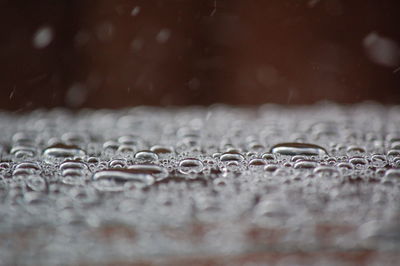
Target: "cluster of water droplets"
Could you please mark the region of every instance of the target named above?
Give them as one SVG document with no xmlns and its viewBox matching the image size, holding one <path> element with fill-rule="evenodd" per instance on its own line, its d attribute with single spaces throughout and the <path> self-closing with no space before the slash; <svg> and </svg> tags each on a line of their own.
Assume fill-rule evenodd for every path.
<svg viewBox="0 0 400 266">
<path fill-rule="evenodd" d="M 203 254 L 207 256 L 234 255 L 275 250 L 397 250 L 400 245 L 400 107 L 386 107 L 371 103 L 344 107 L 330 104 L 291 108 L 272 105 L 251 109 L 216 106 L 205 108 L 166 109 L 141 107 L 119 111 L 101 110 L 83 110 L 78 113 L 71 113 L 65 110 L 37 111 L 22 115 L 0 113 L 1 133 L 0 192 L 0 257 L 3 264 L 71 264 L 83 262 L 107 262 L 129 260 L 150 260 L 154 258 L 174 258 Z"/>
</svg>

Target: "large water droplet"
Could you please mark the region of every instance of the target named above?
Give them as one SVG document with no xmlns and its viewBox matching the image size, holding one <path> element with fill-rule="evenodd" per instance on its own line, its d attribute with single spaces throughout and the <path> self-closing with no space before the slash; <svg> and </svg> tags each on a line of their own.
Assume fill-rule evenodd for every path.
<svg viewBox="0 0 400 266">
<path fill-rule="evenodd" d="M 102 191 L 110 191 L 112 192 L 123 191 L 126 182 L 137 182 L 142 183 L 145 185 L 150 185 L 154 183 L 154 178 L 151 174 L 138 171 L 134 169 L 133 170 L 129 169 L 107 169 L 95 173 L 93 176 L 94 186 L 98 189 Z"/>
<path fill-rule="evenodd" d="M 137 165 L 133 165 L 128 167 L 129 171 L 132 173 L 142 174 L 146 174 L 150 175 L 154 177 L 156 181 L 162 180 L 168 176 L 168 172 L 165 168 L 155 165 L 139 164 Z"/>
<path fill-rule="evenodd" d="M 135 154 L 135 159 L 137 159 L 139 161 L 146 162 L 150 162 L 158 160 L 158 158 L 157 154 L 151 151 L 140 151 Z"/>
<path fill-rule="evenodd" d="M 77 146 L 74 145 L 56 144 L 45 149 L 43 153 L 43 154 L 46 159 L 61 159 L 79 157 L 83 157 L 85 156 L 85 152 Z"/>
<path fill-rule="evenodd" d="M 203 164 L 200 160 L 196 159 L 185 159 L 179 162 L 179 171 L 184 174 L 193 174 L 200 173 L 203 169 L 204 168 Z"/>
<path fill-rule="evenodd" d="M 314 144 L 302 143 L 281 143 L 274 145 L 269 152 L 276 153 L 283 155 L 295 156 L 295 155 L 316 156 L 320 156 L 327 155 L 327 151 L 323 148 L 320 146 Z"/>
</svg>

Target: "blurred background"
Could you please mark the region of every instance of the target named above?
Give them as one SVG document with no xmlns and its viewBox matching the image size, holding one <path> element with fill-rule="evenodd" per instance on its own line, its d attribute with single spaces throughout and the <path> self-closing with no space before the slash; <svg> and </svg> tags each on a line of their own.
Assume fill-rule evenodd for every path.
<svg viewBox="0 0 400 266">
<path fill-rule="evenodd" d="M 25 111 L 40 107 L 64 106 L 71 108 L 91 107 L 96 108 L 116 108 L 140 105 L 206 105 L 217 103 L 252 105 L 266 103 L 307 104 L 322 100 L 349 103 L 371 100 L 387 103 L 400 103 L 400 0 L 268 0 L 145 0 L 141 1 L 127 0 L 42 0 L 38 1 L 0 0 L 0 109 Z"/>
</svg>

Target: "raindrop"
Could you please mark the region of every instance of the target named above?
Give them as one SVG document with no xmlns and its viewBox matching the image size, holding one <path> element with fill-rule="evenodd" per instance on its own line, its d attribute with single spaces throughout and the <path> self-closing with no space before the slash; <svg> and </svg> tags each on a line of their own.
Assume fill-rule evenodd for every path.
<svg viewBox="0 0 400 266">
<path fill-rule="evenodd" d="M 155 145 L 151 147 L 150 150 L 158 155 L 163 154 L 169 154 L 173 153 L 173 149 L 174 148 L 165 146 L 159 145 Z"/>
<path fill-rule="evenodd" d="M 67 169 L 62 172 L 62 180 L 61 178 L 62 183 L 69 185 L 83 185 L 85 181 L 86 177 L 84 173 L 83 172 L 76 169 Z"/>
<path fill-rule="evenodd" d="M 370 60 L 377 64 L 388 67 L 394 67 L 398 65 L 400 61 L 400 48 L 398 44 L 392 40 L 379 34 L 375 32 L 371 32 L 364 38 L 363 43 L 365 49 Z"/>
<path fill-rule="evenodd" d="M 244 161 L 244 156 L 241 154 L 237 152 L 225 152 L 227 153 L 223 153 L 220 157 L 221 162 L 228 162 L 235 161 L 240 162 Z"/>
<path fill-rule="evenodd" d="M 109 150 L 114 151 L 118 149 L 120 144 L 118 142 L 110 140 L 111 141 L 108 141 L 104 142 L 103 147 L 104 150 Z"/>
<path fill-rule="evenodd" d="M 136 6 L 136 7 L 132 9 L 131 14 L 131 16 L 137 16 L 139 13 L 141 8 L 139 7 L 141 6 Z"/>
<path fill-rule="evenodd" d="M 323 148 L 317 145 L 304 143 L 282 143 L 275 145 L 272 147 L 270 152 L 275 153 L 277 153 L 283 155 L 295 156 L 295 155 L 316 156 L 320 156 L 327 155 L 327 151 Z"/>
<path fill-rule="evenodd" d="M 40 49 L 45 48 L 52 42 L 54 33 L 52 28 L 48 26 L 45 26 L 40 28 L 35 32 L 33 40 L 33 44 L 35 48 Z"/>
<path fill-rule="evenodd" d="M 42 177 L 34 175 L 35 176 L 29 176 L 26 181 L 28 187 L 34 191 L 40 192 L 45 191 L 46 187 L 46 183 L 44 179 Z"/>
<path fill-rule="evenodd" d="M 154 178 L 151 174 L 135 170 L 127 169 L 107 169 L 95 173 L 93 176 L 94 185 L 98 190 L 102 191 L 106 191 L 115 192 L 124 190 L 124 186 L 126 182 L 133 182 L 131 181 L 142 183 L 146 185 L 150 185 L 154 183 Z"/>
<path fill-rule="evenodd" d="M 361 157 L 354 157 L 352 158 L 348 161 L 356 167 L 356 168 L 360 168 L 364 167 L 368 165 L 368 161 L 365 158 Z"/>
<path fill-rule="evenodd" d="M 179 162 L 179 171 L 184 174 L 193 174 L 200 173 L 203 169 L 204 168 L 203 164 L 200 160 L 196 159 L 185 159 Z"/>
<path fill-rule="evenodd" d="M 43 154 L 46 159 L 61 159 L 79 157 L 83 157 L 85 156 L 85 152 L 77 146 L 73 145 L 57 144 L 54 145 L 49 147 L 44 150 Z"/>
<path fill-rule="evenodd" d="M 256 159 L 258 158 L 250 160 L 249 165 L 249 166 L 253 166 L 255 167 L 259 166 L 263 166 L 267 163 L 262 159 Z"/>
<path fill-rule="evenodd" d="M 24 162 L 17 164 L 15 168 L 18 169 L 27 169 L 36 170 L 40 170 L 40 168 L 38 164 L 33 162 Z"/>
<path fill-rule="evenodd" d="M 334 167 L 326 166 L 320 166 L 314 169 L 314 174 L 319 177 L 328 178 L 335 178 L 340 177 L 340 173 L 338 169 Z"/>
<path fill-rule="evenodd" d="M 387 178 L 392 179 L 396 179 L 400 180 L 400 169 L 390 169 L 386 171 L 385 176 Z"/>
<path fill-rule="evenodd" d="M 82 162 L 78 161 L 66 160 L 68 161 L 63 162 L 60 166 L 60 170 L 63 171 L 70 169 L 82 170 L 87 169 L 87 165 Z"/>
<path fill-rule="evenodd" d="M 277 170 L 278 168 L 278 166 L 274 164 L 269 164 L 265 166 L 264 169 L 265 171 L 269 172 L 273 172 Z"/>
<path fill-rule="evenodd" d="M 157 181 L 161 180 L 167 177 L 168 176 L 168 172 L 166 169 L 156 165 L 139 164 L 137 165 L 133 165 L 128 167 L 128 168 L 131 173 L 144 174 L 152 175 L 155 179 Z"/>
<path fill-rule="evenodd" d="M 162 43 L 166 43 L 170 37 L 171 33 L 172 32 L 168 29 L 163 29 L 160 31 L 159 32 L 156 37 L 157 42 Z"/>
<path fill-rule="evenodd" d="M 157 154 L 151 151 L 140 151 L 135 154 L 135 159 L 136 159 L 143 162 L 150 162 L 158 160 L 158 158 Z"/>
<path fill-rule="evenodd" d="M 364 148 L 356 146 L 349 146 L 347 149 L 347 155 L 350 156 L 354 156 L 361 155 L 365 154 L 366 150 Z"/>
<path fill-rule="evenodd" d="M 22 146 L 13 146 L 11 150 L 9 152 L 17 158 L 24 158 L 33 157 L 35 156 L 37 152 L 37 148 L 30 146 L 25 146 L 20 145 Z"/>
<path fill-rule="evenodd" d="M 318 164 L 316 162 L 312 161 L 299 161 L 295 163 L 294 168 L 297 169 L 311 169 L 317 167 Z"/>
<path fill-rule="evenodd" d="M 125 167 L 127 163 L 126 160 L 122 159 L 112 159 L 114 160 L 110 161 L 109 166 L 113 168 L 123 168 Z"/>
</svg>

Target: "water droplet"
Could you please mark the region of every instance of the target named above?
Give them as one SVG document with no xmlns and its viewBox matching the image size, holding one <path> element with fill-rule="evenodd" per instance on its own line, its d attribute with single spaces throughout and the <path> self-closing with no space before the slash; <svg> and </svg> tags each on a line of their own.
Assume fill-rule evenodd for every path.
<svg viewBox="0 0 400 266">
<path fill-rule="evenodd" d="M 131 14 L 131 16 L 137 16 L 139 13 L 141 8 L 139 7 L 141 6 L 136 6 L 136 7 L 132 9 Z"/>
<path fill-rule="evenodd" d="M 276 171 L 278 168 L 278 166 L 274 164 L 269 164 L 265 166 L 264 169 L 265 171 L 272 172 Z"/>
<path fill-rule="evenodd" d="M 47 47 L 52 41 L 54 37 L 53 38 L 54 33 L 52 28 L 48 26 L 45 26 L 40 28 L 35 32 L 33 40 L 33 44 L 35 48 L 40 49 Z"/>
<path fill-rule="evenodd" d="M 399 65 L 400 59 L 400 48 L 398 44 L 392 40 L 386 37 L 382 36 L 375 32 L 371 32 L 364 38 L 363 43 L 365 49 L 370 60 L 377 64 L 389 67 L 394 67 Z"/>
<path fill-rule="evenodd" d="M 262 155 L 262 159 L 266 160 L 268 162 L 274 161 L 276 160 L 276 156 L 273 154 L 269 153 L 265 153 Z"/>
<path fill-rule="evenodd" d="M 150 150 L 155 153 L 159 155 L 162 154 L 169 154 L 173 153 L 173 148 L 171 147 L 163 146 L 159 145 L 156 145 L 152 146 Z"/>
<path fill-rule="evenodd" d="M 109 163 L 109 165 L 110 167 L 115 168 L 124 168 L 127 164 L 126 160 L 122 159 L 115 159 L 113 160 Z"/>
<path fill-rule="evenodd" d="M 362 155 L 366 153 L 366 150 L 364 148 L 357 146 L 349 146 L 347 149 L 347 155 L 349 156 L 353 156 Z"/>
<path fill-rule="evenodd" d="M 119 143 L 115 141 L 109 140 L 110 141 L 106 141 L 103 145 L 103 149 L 105 150 L 116 151 L 119 147 L 120 144 Z"/>
<path fill-rule="evenodd" d="M 42 177 L 38 176 L 29 176 L 26 181 L 27 186 L 34 191 L 39 191 L 37 192 L 45 191 L 46 187 L 46 183 L 44 179 Z"/>
<path fill-rule="evenodd" d="M 184 174 L 195 174 L 200 173 L 203 169 L 204 168 L 203 164 L 200 160 L 196 159 L 185 159 L 179 162 L 179 171 Z"/>
<path fill-rule="evenodd" d="M 235 161 L 239 162 L 244 161 L 245 158 L 244 157 L 242 154 L 235 152 L 225 152 L 227 153 L 223 153 L 220 157 L 221 162 L 228 162 Z"/>
<path fill-rule="evenodd" d="M 89 173 L 88 166 L 82 162 L 78 161 L 69 161 L 67 160 L 60 165 L 61 174 L 62 176 L 62 180 L 61 178 L 62 183 L 69 185 L 83 185 Z"/>
<path fill-rule="evenodd" d="M 163 29 L 157 34 L 156 38 L 157 42 L 162 43 L 166 43 L 169 39 L 171 34 L 171 30 L 169 29 Z"/>
<path fill-rule="evenodd" d="M 361 157 L 354 157 L 350 159 L 349 162 L 354 165 L 357 169 L 360 169 L 367 166 L 368 165 L 368 161 L 365 158 Z"/>
<path fill-rule="evenodd" d="M 386 171 L 385 176 L 386 178 L 393 179 L 399 179 L 400 181 L 400 169 L 390 169 Z"/>
<path fill-rule="evenodd" d="M 129 171 L 132 173 L 143 174 L 147 174 L 152 175 L 155 179 L 157 181 L 161 180 L 167 177 L 168 176 L 168 172 L 166 169 L 156 165 L 139 164 L 137 165 L 133 165 L 128 167 Z"/>
<path fill-rule="evenodd" d="M 249 165 L 250 166 L 255 166 L 255 167 L 259 166 L 263 166 L 267 163 L 262 159 L 259 159 L 258 158 L 250 160 Z"/>
<path fill-rule="evenodd" d="M 354 169 L 353 165 L 349 163 L 343 162 L 337 164 L 337 167 L 340 171 L 342 175 L 349 175 L 353 173 Z"/>
<path fill-rule="evenodd" d="M 13 146 L 13 147 L 10 151 L 11 155 L 12 154 L 17 158 L 26 158 L 33 157 L 35 156 L 37 152 L 37 148 L 30 146 L 23 145 L 19 145 L 17 146 Z"/>
<path fill-rule="evenodd" d="M 36 171 L 40 170 L 40 168 L 38 164 L 33 162 L 21 162 L 23 163 L 20 163 L 14 168 L 19 169 L 25 169 L 38 170 Z"/>
<path fill-rule="evenodd" d="M 60 170 L 63 171 L 70 169 L 83 170 L 88 168 L 86 164 L 80 161 L 66 160 L 60 166 Z"/>
<path fill-rule="evenodd" d="M 306 161 L 299 161 L 295 163 L 294 168 L 297 169 L 311 169 L 317 167 L 318 164 L 314 161 L 308 161 L 304 160 Z"/>
<path fill-rule="evenodd" d="M 106 191 L 115 192 L 124 190 L 124 186 L 126 182 L 137 182 L 142 183 L 146 185 L 150 185 L 154 183 L 154 178 L 151 174 L 140 171 L 137 171 L 137 169 L 108 169 L 97 172 L 93 175 L 94 185 L 98 190 L 102 191 Z"/>
<path fill-rule="evenodd" d="M 83 157 L 85 156 L 85 152 L 77 146 L 74 145 L 56 144 L 45 149 L 43 153 L 44 157 L 51 160 L 54 159 L 61 159 L 79 157 Z"/>
<path fill-rule="evenodd" d="M 150 162 L 158 160 L 158 158 L 157 154 L 151 151 L 140 151 L 135 154 L 135 159 L 136 159 L 143 162 Z"/>
<path fill-rule="evenodd" d="M 323 148 L 317 145 L 304 143 L 282 143 L 275 145 L 272 147 L 270 152 L 275 153 L 277 153 L 283 155 L 295 156 L 295 155 L 316 156 L 320 156 L 327 155 L 327 151 Z"/>
<path fill-rule="evenodd" d="M 62 183 L 69 185 L 82 185 L 84 184 L 86 179 L 86 175 L 83 172 L 76 169 L 67 169 L 62 172 L 62 180 L 61 178 Z"/>
<path fill-rule="evenodd" d="M 136 150 L 135 146 L 131 145 L 127 145 L 123 144 L 119 146 L 117 151 L 121 153 L 134 153 Z"/>
<path fill-rule="evenodd" d="M 118 138 L 118 142 L 125 145 L 129 145 L 137 147 L 141 147 L 143 144 L 143 142 L 141 138 L 137 136 L 131 135 L 126 135 Z"/>
<path fill-rule="evenodd" d="M 319 177 L 326 178 L 336 178 L 340 177 L 340 173 L 338 169 L 334 167 L 326 166 L 320 166 L 314 169 L 314 174 Z"/>
<path fill-rule="evenodd" d="M 62 135 L 61 140 L 65 143 L 69 145 L 77 145 L 88 142 L 90 139 L 90 138 L 87 134 L 75 132 L 67 132 Z"/>
<path fill-rule="evenodd" d="M 400 150 L 390 150 L 387 152 L 387 156 L 389 159 L 393 159 L 395 157 L 400 156 Z"/>
</svg>

